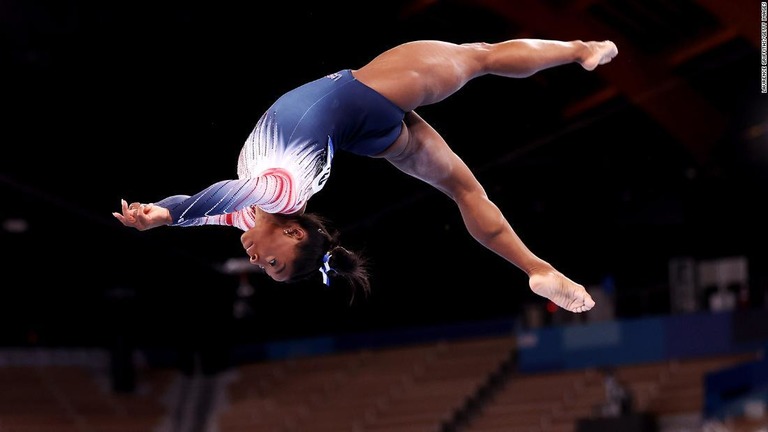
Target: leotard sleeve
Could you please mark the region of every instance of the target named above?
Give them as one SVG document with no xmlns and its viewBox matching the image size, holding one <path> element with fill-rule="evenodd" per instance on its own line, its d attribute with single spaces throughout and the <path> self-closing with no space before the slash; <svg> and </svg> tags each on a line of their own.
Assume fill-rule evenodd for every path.
<svg viewBox="0 0 768 432">
<path fill-rule="evenodd" d="M 299 201 L 291 174 L 282 169 L 265 170 L 260 176 L 247 179 L 219 181 L 194 195 L 176 195 L 167 197 L 154 204 L 168 209 L 172 218 L 171 226 L 229 225 L 245 230 L 253 227 L 254 221 L 251 206 L 257 206 L 265 212 L 290 214 L 300 210 L 304 203 Z"/>
</svg>

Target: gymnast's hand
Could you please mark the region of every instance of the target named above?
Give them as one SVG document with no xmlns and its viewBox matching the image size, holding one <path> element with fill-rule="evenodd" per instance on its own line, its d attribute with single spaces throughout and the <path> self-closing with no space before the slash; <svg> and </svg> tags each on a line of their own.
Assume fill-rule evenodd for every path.
<svg viewBox="0 0 768 432">
<path fill-rule="evenodd" d="M 125 200 L 121 200 L 122 213 L 114 212 L 111 214 L 125 226 L 135 228 L 142 231 L 161 226 L 170 224 L 172 220 L 169 210 L 163 207 L 157 206 L 153 204 L 143 204 L 135 202 L 128 205 Z"/>
</svg>

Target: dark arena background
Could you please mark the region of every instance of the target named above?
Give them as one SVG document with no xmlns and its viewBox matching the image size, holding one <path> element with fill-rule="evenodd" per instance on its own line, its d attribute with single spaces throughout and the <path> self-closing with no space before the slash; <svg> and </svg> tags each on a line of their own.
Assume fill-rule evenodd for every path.
<svg viewBox="0 0 768 432">
<path fill-rule="evenodd" d="M 476 431 L 765 431 L 768 426 L 768 380 L 764 355 L 768 342 L 768 209 L 768 96 L 761 92 L 761 54 L 765 57 L 765 3 L 749 0 L 627 0 L 300 2 L 123 2 L 12 0 L 0 2 L 0 64 L 3 76 L 0 175 L 0 269 L 0 432 Z M 465 161 L 532 251 L 587 288 L 598 304 L 591 312 L 569 314 L 529 291 L 526 274 L 475 242 L 466 231 L 456 207 L 446 196 L 380 160 L 337 152 L 329 182 L 309 203 L 308 210 L 326 216 L 342 231 L 342 244 L 365 253 L 371 261 L 372 295 L 351 297 L 341 284 L 323 285 L 320 279 L 289 285 L 275 283 L 247 263 L 237 229 L 220 227 L 128 229 L 112 217 L 121 200 L 151 202 L 173 194 L 192 194 L 217 181 L 234 178 L 239 149 L 264 110 L 279 96 L 296 86 L 344 68 L 358 68 L 387 48 L 415 39 L 494 43 L 515 38 L 614 40 L 620 51 L 615 60 L 589 73 L 576 64 L 546 70 L 524 80 L 489 76 L 476 79 L 445 101 L 417 110 Z M 612 411 L 609 380 L 616 375 L 632 398 L 628 410 Z"/>
</svg>

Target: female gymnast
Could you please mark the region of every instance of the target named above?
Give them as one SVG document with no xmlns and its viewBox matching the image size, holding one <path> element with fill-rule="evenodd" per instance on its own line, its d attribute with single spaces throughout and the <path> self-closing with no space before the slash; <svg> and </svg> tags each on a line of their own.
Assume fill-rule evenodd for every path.
<svg viewBox="0 0 768 432">
<path fill-rule="evenodd" d="M 240 239 L 251 263 L 260 267 L 275 281 L 293 282 L 316 275 L 328 285 L 332 277 L 341 277 L 355 290 L 371 290 L 365 257 L 339 245 L 339 233 L 322 217 L 305 211 L 309 198 L 322 189 L 329 176 L 335 152 L 340 151 L 387 160 L 398 169 L 433 186 L 454 201 L 472 238 L 527 273 L 530 290 L 575 314 L 589 310 L 596 304 L 586 290 L 527 248 L 462 159 L 453 152 L 441 135 L 414 111 L 418 107 L 437 103 L 461 89 L 468 81 L 487 74 L 521 79 L 552 67 L 576 62 L 588 71 L 611 61 L 619 52 L 612 41 L 562 41 L 535 39 L 515 39 L 494 43 L 483 42 L 458 44 L 434 40 L 411 41 L 387 50 L 359 69 L 343 69 L 286 92 L 261 116 L 239 153 L 236 179 L 222 180 L 193 195 L 173 195 L 151 204 L 121 202 L 121 212 L 112 213 L 124 225 L 141 231 L 161 226 L 229 225 L 244 231 Z"/>
</svg>

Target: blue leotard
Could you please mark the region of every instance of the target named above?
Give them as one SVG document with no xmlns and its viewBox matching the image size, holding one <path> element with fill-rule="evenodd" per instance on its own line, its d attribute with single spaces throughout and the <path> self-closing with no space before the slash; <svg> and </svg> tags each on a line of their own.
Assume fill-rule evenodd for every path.
<svg viewBox="0 0 768 432">
<path fill-rule="evenodd" d="M 400 133 L 405 112 L 383 96 L 354 78 L 350 70 L 342 70 L 298 87 L 284 94 L 262 115 L 241 149 L 237 167 L 238 180 L 221 180 L 194 195 L 177 195 L 165 198 L 155 204 L 169 209 L 175 226 L 190 226 L 214 224 L 235 226 L 244 230 L 254 227 L 253 206 L 257 206 L 266 212 L 290 214 L 301 210 L 310 197 L 322 189 L 329 176 L 334 153 L 337 149 L 364 156 L 374 156 L 390 146 Z"/>
</svg>

